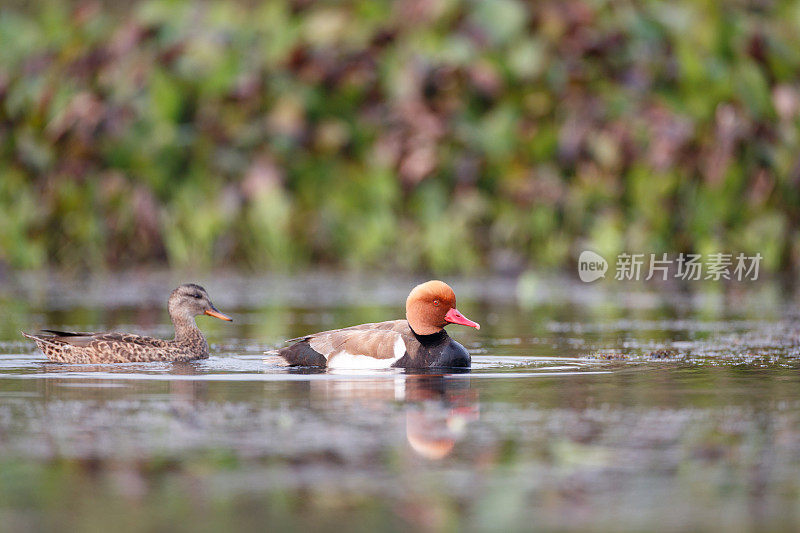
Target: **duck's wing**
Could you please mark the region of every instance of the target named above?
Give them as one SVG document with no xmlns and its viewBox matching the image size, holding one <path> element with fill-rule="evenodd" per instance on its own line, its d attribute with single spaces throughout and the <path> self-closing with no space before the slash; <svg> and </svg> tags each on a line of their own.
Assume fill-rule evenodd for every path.
<svg viewBox="0 0 800 533">
<path fill-rule="evenodd" d="M 50 333 L 46 335 L 29 334 L 23 331 L 20 333 L 25 337 L 35 341 L 39 343 L 43 343 L 47 345 L 58 346 L 70 345 L 81 346 L 87 345 L 91 340 L 95 334 L 93 333 L 66 332 L 54 330 L 49 330 L 43 329 L 42 332 Z"/>
<path fill-rule="evenodd" d="M 291 346 L 278 350 L 277 354 L 293 365 L 312 366 L 326 366 L 330 368 L 387 368 L 404 356 L 407 350 L 406 342 L 414 339 L 406 320 L 363 325 L 317 333 L 303 338 Z"/>
<path fill-rule="evenodd" d="M 292 343 L 304 340 L 309 340 L 313 338 L 344 332 L 360 331 L 364 330 L 373 331 L 388 330 L 403 334 L 410 334 L 411 330 L 407 320 L 395 320 L 372 323 L 368 323 L 332 330 L 328 330 L 286 340 L 287 343 L 292 342 Z"/>
<path fill-rule="evenodd" d="M 95 333 L 87 332 L 70 332 L 55 330 L 47 329 L 43 329 L 39 331 L 51 334 L 55 336 L 61 337 L 86 336 L 91 336 Z"/>
<path fill-rule="evenodd" d="M 94 342 L 103 342 L 129 344 L 145 347 L 160 348 L 166 347 L 169 345 L 168 341 L 157 338 L 126 333 L 104 333 L 93 335 Z"/>
</svg>

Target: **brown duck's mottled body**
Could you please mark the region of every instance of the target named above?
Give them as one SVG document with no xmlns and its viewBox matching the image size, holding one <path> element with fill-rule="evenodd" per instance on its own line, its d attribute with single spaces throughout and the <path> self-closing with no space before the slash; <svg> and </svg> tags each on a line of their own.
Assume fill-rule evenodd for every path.
<svg viewBox="0 0 800 533">
<path fill-rule="evenodd" d="M 201 314 L 206 314 L 225 320 L 232 320 L 217 310 L 211 302 L 205 290 L 197 284 L 184 284 L 173 291 L 169 300 L 169 313 L 175 327 L 175 337 L 172 341 L 124 333 L 85 333 L 42 330 L 52 335 L 32 335 L 22 332 L 24 336 L 33 340 L 48 359 L 55 362 L 79 364 L 172 361 L 185 361 L 207 358 L 209 354 L 209 347 L 203 335 L 196 325 L 194 317 Z"/>
<path fill-rule="evenodd" d="M 57 332 L 53 331 L 54 335 L 33 335 L 22 333 L 27 337 L 34 340 L 44 355 L 52 361 L 66 363 L 114 363 L 168 361 L 186 361 L 208 357 L 208 345 L 202 335 L 190 342 L 179 342 L 123 333 L 106 333 L 78 335 L 67 332 Z"/>
</svg>

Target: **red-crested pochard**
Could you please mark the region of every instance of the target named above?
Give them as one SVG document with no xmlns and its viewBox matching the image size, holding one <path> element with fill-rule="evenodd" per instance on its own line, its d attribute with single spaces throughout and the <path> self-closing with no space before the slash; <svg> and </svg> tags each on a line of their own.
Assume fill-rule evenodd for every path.
<svg viewBox="0 0 800 533">
<path fill-rule="evenodd" d="M 336 368 L 391 368 L 470 367 L 470 355 L 463 346 L 449 337 L 444 328 L 448 324 L 460 324 L 480 329 L 479 324 L 468 319 L 456 309 L 456 298 L 453 290 L 442 281 L 434 280 L 416 286 L 408 296 L 406 304 L 406 319 L 358 325 L 342 329 L 321 332 L 291 340 L 299 341 L 285 348 L 270 353 L 279 355 L 291 365 Z"/>
</svg>

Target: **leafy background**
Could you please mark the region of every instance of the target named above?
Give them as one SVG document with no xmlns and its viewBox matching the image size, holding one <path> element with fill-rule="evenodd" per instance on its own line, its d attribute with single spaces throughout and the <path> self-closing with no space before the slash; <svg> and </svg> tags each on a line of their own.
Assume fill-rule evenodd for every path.
<svg viewBox="0 0 800 533">
<path fill-rule="evenodd" d="M 794 272 L 800 262 L 800 5 L 792 1 L 604 1 L 424 0 L 319 2 L 276 0 L 264 3 L 167 1 L 10 3 L 0 8 L 0 263 L 15 268 L 125 268 L 139 264 L 207 268 L 231 265 L 256 269 L 283 270 L 316 265 L 350 268 L 421 269 L 443 272 L 567 267 L 585 247 L 611 256 L 621 252 L 760 252 L 769 272 Z"/>
</svg>

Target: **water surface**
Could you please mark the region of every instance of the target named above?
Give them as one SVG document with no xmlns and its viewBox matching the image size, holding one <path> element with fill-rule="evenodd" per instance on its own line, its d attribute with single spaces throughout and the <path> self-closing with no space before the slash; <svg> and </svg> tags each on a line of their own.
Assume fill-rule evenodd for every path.
<svg viewBox="0 0 800 533">
<path fill-rule="evenodd" d="M 3 530 L 80 528 L 105 531 L 112 521 L 122 529 L 216 529 L 425 530 L 573 530 L 796 529 L 800 523 L 800 330 L 794 297 L 776 286 L 702 286 L 688 290 L 579 284 L 557 279 L 452 279 L 462 313 L 482 324 L 481 331 L 451 325 L 449 332 L 473 353 L 473 370 L 461 373 L 343 372 L 291 369 L 263 359 L 262 352 L 307 332 L 400 317 L 406 294 L 418 279 L 326 274 L 255 278 L 227 273 L 194 278 L 206 287 L 218 308 L 236 318 L 232 325 L 201 316 L 198 321 L 212 345 L 210 359 L 182 364 L 64 365 L 49 363 L 18 333 L 20 329 L 118 330 L 168 337 L 172 332 L 164 307 L 169 290 L 186 279 L 162 273 L 130 273 L 84 280 L 54 275 L 17 275 L 2 282 L 0 300 L 5 311 L 0 330 L 0 521 Z"/>
</svg>

